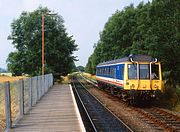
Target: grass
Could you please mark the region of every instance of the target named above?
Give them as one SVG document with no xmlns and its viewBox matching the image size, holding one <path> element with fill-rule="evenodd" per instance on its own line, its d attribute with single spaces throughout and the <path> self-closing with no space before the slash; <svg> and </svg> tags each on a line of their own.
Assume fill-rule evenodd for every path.
<svg viewBox="0 0 180 132">
<path fill-rule="evenodd" d="M 13 122 L 16 117 L 18 113 L 19 106 L 18 105 L 17 90 L 16 82 L 14 81 L 18 81 L 18 80 L 26 77 L 22 76 L 18 76 L 14 77 L 6 76 L 0 76 L 0 131 L 4 131 L 3 130 L 5 126 L 5 117 L 4 104 L 5 106 L 4 101 L 4 91 L 3 87 L 4 89 L 3 84 L 4 82 L 9 81 L 11 82 L 11 109 L 12 107 L 11 111 Z"/>
<path fill-rule="evenodd" d="M 177 86 L 176 91 L 178 101 L 177 102 L 176 106 L 174 108 L 175 111 L 180 112 L 180 86 Z"/>
<path fill-rule="evenodd" d="M 84 76 L 91 79 L 96 80 L 96 75 L 94 75 L 87 73 L 83 72 L 83 76 Z"/>
<path fill-rule="evenodd" d="M 4 104 L 4 93 L 3 95 L 4 91 L 1 86 L 0 88 L 0 131 L 3 131 L 3 129 L 5 126 L 5 117 Z"/>
<path fill-rule="evenodd" d="M 73 75 L 77 74 L 79 72 L 75 72 L 71 73 L 66 76 L 60 76 L 57 78 L 55 83 L 60 84 L 67 84 L 71 83 L 71 78 L 72 80 Z"/>
<path fill-rule="evenodd" d="M 10 81 L 11 82 L 16 81 L 20 79 L 25 78 L 24 76 L 17 76 L 13 77 L 5 76 L 0 76 L 0 83 L 7 82 L 5 81 Z"/>
</svg>

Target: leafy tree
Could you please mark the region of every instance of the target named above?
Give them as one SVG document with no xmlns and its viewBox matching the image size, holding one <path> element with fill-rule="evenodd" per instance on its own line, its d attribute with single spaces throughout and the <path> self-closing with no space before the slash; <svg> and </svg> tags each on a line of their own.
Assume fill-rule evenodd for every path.
<svg viewBox="0 0 180 132">
<path fill-rule="evenodd" d="M 87 71 L 91 73 L 95 73 L 95 69 L 97 64 L 101 62 L 123 57 L 127 56 L 131 53 L 140 54 L 146 54 L 160 59 L 162 63 L 162 67 L 164 72 L 168 72 L 169 74 L 168 79 L 173 80 L 173 82 L 171 81 L 174 85 L 180 84 L 180 79 L 176 79 L 180 76 L 180 42 L 180 0 L 154 0 L 145 4 L 142 1 L 136 8 L 131 5 L 125 8 L 121 11 L 116 11 L 109 19 L 105 25 L 103 30 L 100 34 L 100 38 L 95 47 L 93 54 L 89 57 L 88 62 L 86 66 Z"/>
<path fill-rule="evenodd" d="M 163 66 L 163 71 L 170 71 L 170 74 L 168 78 L 170 78 L 174 81 L 173 83 L 175 84 L 180 83 L 180 79 L 176 79 L 180 76 L 180 60 L 179 58 L 180 54 L 179 49 L 180 51 L 180 34 L 179 36 L 180 30 L 180 1 L 174 0 L 154 0 L 151 4 L 147 4 L 137 9 L 140 10 L 145 10 L 140 13 L 138 13 L 138 15 L 142 15 L 136 18 L 142 22 L 138 24 L 138 28 L 142 27 L 140 30 L 141 34 L 141 38 L 135 40 L 132 47 L 132 52 L 135 53 L 143 53 L 148 54 L 152 56 L 160 58 L 161 61 Z M 143 25 L 144 27 L 141 26 Z"/>
<path fill-rule="evenodd" d="M 133 5 L 131 5 L 127 7 L 122 11 L 116 11 L 114 15 L 113 13 L 113 16 L 109 18 L 108 22 L 105 25 L 104 29 L 100 34 L 100 39 L 96 45 L 94 51 L 94 52 L 89 58 L 86 70 L 91 73 L 95 74 L 96 65 L 101 62 L 102 62 L 123 57 L 129 55 L 132 43 L 133 37 L 134 32 L 130 32 L 136 27 L 135 13 L 135 9 Z"/>
<path fill-rule="evenodd" d="M 89 73 L 95 74 L 95 64 L 94 66 L 93 62 L 92 58 L 93 60 L 93 55 L 91 55 L 88 60 L 88 62 L 85 68 L 85 71 Z"/>
<path fill-rule="evenodd" d="M 85 70 L 85 68 L 83 66 L 79 66 L 77 67 L 78 71 L 84 72 Z"/>
<path fill-rule="evenodd" d="M 12 40 L 12 43 L 17 50 L 9 54 L 9 56 L 7 60 L 8 68 L 13 74 L 19 75 L 23 73 L 31 75 L 36 75 L 41 74 L 41 40 L 42 36 L 41 29 L 42 20 L 41 15 L 51 11 L 47 8 L 38 7 L 38 9 L 32 12 L 22 12 L 19 18 L 13 21 L 11 25 L 12 31 L 8 39 Z M 57 73 L 62 75 L 66 74 L 72 70 L 74 63 L 75 58 L 73 55 L 72 57 L 73 51 L 77 50 L 77 46 L 72 38 L 73 37 L 68 35 L 64 26 L 64 21 L 61 15 L 55 15 L 51 16 L 49 15 L 45 15 L 45 21 L 44 25 L 45 33 L 45 73 L 51 72 L 53 73 Z"/>
</svg>

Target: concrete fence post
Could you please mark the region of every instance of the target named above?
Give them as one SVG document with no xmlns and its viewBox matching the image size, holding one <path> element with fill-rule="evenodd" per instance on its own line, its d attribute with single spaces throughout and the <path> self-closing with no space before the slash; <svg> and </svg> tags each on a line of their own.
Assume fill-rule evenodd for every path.
<svg viewBox="0 0 180 132">
<path fill-rule="evenodd" d="M 24 114 L 24 83 L 23 79 L 20 79 L 19 82 L 19 108 L 20 118 L 22 118 Z"/>
<path fill-rule="evenodd" d="M 33 104 L 32 100 L 33 102 L 32 98 L 33 100 L 32 93 L 32 78 L 29 78 L 29 110 L 31 110 L 32 106 L 32 102 Z"/>
<path fill-rule="evenodd" d="M 43 96 L 45 92 L 43 91 L 45 91 L 46 83 L 46 77 L 45 75 L 43 79 L 42 77 L 42 94 Z"/>
<path fill-rule="evenodd" d="M 4 85 L 5 100 L 5 107 L 6 121 L 6 127 L 7 131 L 12 127 L 11 114 L 11 104 L 10 89 L 10 82 L 8 81 L 9 82 L 5 82 Z"/>
<path fill-rule="evenodd" d="M 40 88 L 41 94 L 40 99 L 43 95 L 43 80 L 41 76 L 41 78 L 40 85 L 41 83 Z"/>
<path fill-rule="evenodd" d="M 37 93 L 36 104 L 37 102 L 39 97 L 39 93 L 38 89 L 39 91 L 38 86 L 38 75 L 36 78 L 37 83 L 36 81 L 36 87 Z"/>
</svg>

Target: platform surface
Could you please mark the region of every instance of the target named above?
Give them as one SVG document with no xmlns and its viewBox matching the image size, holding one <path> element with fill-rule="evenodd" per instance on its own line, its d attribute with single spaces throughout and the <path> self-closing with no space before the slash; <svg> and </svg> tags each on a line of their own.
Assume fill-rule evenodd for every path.
<svg viewBox="0 0 180 132">
<path fill-rule="evenodd" d="M 78 114 L 77 106 L 75 102 L 73 93 L 71 87 L 68 85 L 56 85 L 48 91 L 48 92 L 32 109 L 28 114 L 24 116 L 22 120 L 12 129 L 12 131 L 19 132 L 78 132 L 85 131 L 83 123 L 79 113 Z"/>
</svg>

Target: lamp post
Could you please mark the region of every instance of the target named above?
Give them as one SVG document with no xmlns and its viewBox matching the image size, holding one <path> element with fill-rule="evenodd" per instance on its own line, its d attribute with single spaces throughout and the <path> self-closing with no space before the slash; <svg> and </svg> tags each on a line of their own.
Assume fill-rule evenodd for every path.
<svg viewBox="0 0 180 132">
<path fill-rule="evenodd" d="M 42 75 L 44 78 L 44 14 L 42 14 Z"/>
<path fill-rule="evenodd" d="M 45 15 L 58 15 L 56 13 L 52 14 L 50 14 L 49 12 L 44 14 L 43 12 L 42 17 L 42 76 L 44 79 L 44 72 L 45 74 L 44 70 L 45 66 L 44 61 L 44 19 Z"/>
</svg>

